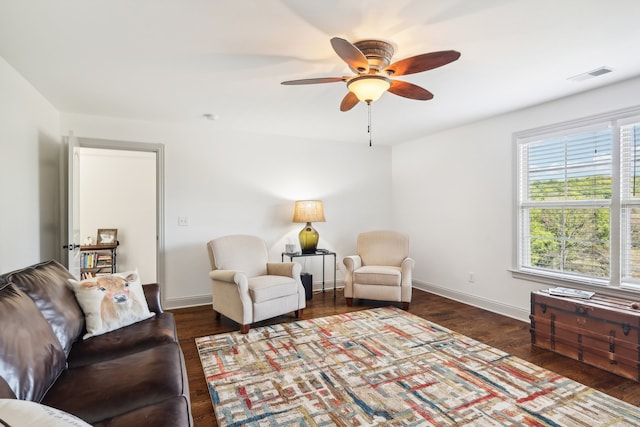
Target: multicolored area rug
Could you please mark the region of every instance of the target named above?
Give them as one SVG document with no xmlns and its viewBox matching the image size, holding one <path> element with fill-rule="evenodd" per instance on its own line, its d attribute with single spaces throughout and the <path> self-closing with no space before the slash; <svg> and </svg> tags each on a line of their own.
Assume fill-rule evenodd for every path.
<svg viewBox="0 0 640 427">
<path fill-rule="evenodd" d="M 235 332 L 196 339 L 219 426 L 369 426 L 373 425 L 406 426 L 438 425 L 513 426 L 640 426 L 640 409 L 569 379 L 396 308 L 387 307 L 257 328 L 245 335 Z"/>
</svg>

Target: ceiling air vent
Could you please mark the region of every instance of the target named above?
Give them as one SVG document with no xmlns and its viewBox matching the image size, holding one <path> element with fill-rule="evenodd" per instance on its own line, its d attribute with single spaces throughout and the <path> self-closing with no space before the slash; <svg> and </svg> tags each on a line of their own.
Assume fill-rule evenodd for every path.
<svg viewBox="0 0 640 427">
<path fill-rule="evenodd" d="M 583 81 L 591 78 L 596 77 L 612 72 L 612 69 L 605 66 L 598 68 L 569 78 L 567 79 L 572 81 L 577 82 Z"/>
</svg>

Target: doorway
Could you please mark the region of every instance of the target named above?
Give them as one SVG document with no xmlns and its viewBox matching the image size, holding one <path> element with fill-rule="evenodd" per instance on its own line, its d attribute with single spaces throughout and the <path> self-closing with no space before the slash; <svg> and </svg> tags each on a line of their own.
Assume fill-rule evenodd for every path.
<svg viewBox="0 0 640 427">
<path fill-rule="evenodd" d="M 117 229 L 117 239 L 120 244 L 117 250 L 117 272 L 123 272 L 138 269 L 142 283 L 164 283 L 162 255 L 164 251 L 163 222 L 163 190 L 164 148 L 162 144 L 153 144 L 85 138 L 75 138 L 75 144 L 66 144 L 66 148 L 73 150 L 73 156 L 68 156 L 67 168 L 76 172 L 67 175 L 68 183 L 63 188 L 67 189 L 67 203 L 62 204 L 69 210 L 73 210 L 75 214 L 62 216 L 67 219 L 64 229 L 68 230 L 79 229 L 65 254 L 70 268 L 79 260 L 78 245 L 86 245 L 90 241 L 96 242 L 98 229 Z"/>
</svg>

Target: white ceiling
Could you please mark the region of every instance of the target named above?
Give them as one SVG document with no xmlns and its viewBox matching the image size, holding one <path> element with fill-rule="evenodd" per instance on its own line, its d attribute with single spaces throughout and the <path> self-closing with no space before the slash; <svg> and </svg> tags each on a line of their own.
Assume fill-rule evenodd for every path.
<svg viewBox="0 0 640 427">
<path fill-rule="evenodd" d="M 354 42 L 366 38 L 383 39 L 397 46 L 393 61 L 428 52 L 453 49 L 462 53 L 460 60 L 424 73 L 398 77 L 429 89 L 436 96 L 430 101 L 411 100 L 387 93 L 372 106 L 374 144 L 390 145 L 442 129 L 587 90 L 639 75 L 640 0 L 627 0 L 285 0 L 0 0 L 0 55 L 62 112 L 173 122 L 204 121 L 203 113 L 219 117 L 209 125 L 225 129 L 348 142 L 367 143 L 367 106 L 361 103 L 348 112 L 339 112 L 339 105 L 347 90 L 343 82 L 319 85 L 283 86 L 280 81 L 353 74 L 330 46 L 330 37 L 339 36 Z M 566 79 L 602 66 L 611 67 L 614 72 L 578 83 Z"/>
</svg>

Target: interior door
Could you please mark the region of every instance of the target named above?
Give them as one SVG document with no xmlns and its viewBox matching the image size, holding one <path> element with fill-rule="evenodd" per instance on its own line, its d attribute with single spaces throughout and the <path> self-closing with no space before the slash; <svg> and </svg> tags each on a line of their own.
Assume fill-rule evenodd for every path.
<svg viewBox="0 0 640 427">
<path fill-rule="evenodd" d="M 80 165 L 78 149 L 80 144 L 71 131 L 67 137 L 68 173 L 68 186 L 67 215 L 68 219 L 67 232 L 67 242 L 64 248 L 68 249 L 67 267 L 74 276 L 80 278 L 80 208 L 79 185 Z"/>
</svg>

